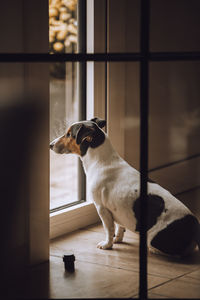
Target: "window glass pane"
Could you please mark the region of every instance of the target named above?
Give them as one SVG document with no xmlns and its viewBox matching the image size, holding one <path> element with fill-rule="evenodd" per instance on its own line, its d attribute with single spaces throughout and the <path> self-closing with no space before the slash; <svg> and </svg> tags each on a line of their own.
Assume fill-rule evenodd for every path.
<svg viewBox="0 0 200 300">
<path fill-rule="evenodd" d="M 199 175 L 200 165 L 200 110 L 199 99 L 200 89 L 199 85 L 200 67 L 200 62 L 156 62 L 150 63 L 150 99 L 149 108 L 149 168 L 150 166 L 149 178 L 153 180 L 172 194 L 164 193 L 162 189 L 156 188 L 160 196 L 165 200 L 163 213 L 157 220 L 157 224 L 154 228 L 154 232 L 149 230 L 149 235 L 156 236 L 156 230 L 162 231 L 175 221 L 174 220 L 183 218 L 181 207 L 175 208 L 176 203 L 171 194 L 187 206 L 196 217 L 200 219 L 200 207 L 199 203 L 200 185 Z M 172 280 L 171 281 L 153 289 L 149 296 L 152 297 L 157 294 L 171 298 L 194 298 L 200 296 L 198 283 L 193 279 L 189 279 L 194 288 L 189 290 L 187 287 L 188 281 L 187 277 L 181 276 L 189 271 L 191 278 L 196 278 L 192 274 L 198 253 L 198 251 L 194 255 L 182 259 L 169 257 L 154 253 L 148 254 L 148 272 L 153 275 L 160 276 L 155 278 L 155 285 L 159 284 L 158 278 L 167 278 Z M 180 232 L 175 226 L 170 232 L 167 239 L 162 235 L 162 240 L 159 246 L 167 251 L 177 251 L 167 249 L 182 245 L 183 238 L 189 247 L 187 232 L 184 228 L 183 222 Z M 181 279 L 173 280 L 180 275 Z M 172 199 L 171 207 L 168 205 Z M 193 235 L 190 230 L 189 236 Z M 150 212 L 153 207 L 149 207 Z"/>
<path fill-rule="evenodd" d="M 166 0 L 162 1 L 158 0 L 151 0 L 150 3 L 151 10 L 150 23 L 150 50 L 153 51 L 199 51 L 200 49 L 200 17 L 199 19 L 200 11 L 200 0 L 176 0 L 170 1 Z"/>
<path fill-rule="evenodd" d="M 187 158 L 200 153 L 200 130 L 200 113 L 199 96 L 200 90 L 199 86 L 200 68 L 200 62 L 156 62 L 150 64 L 150 125 L 149 164 L 150 169 Z"/>
<path fill-rule="evenodd" d="M 109 84 L 108 89 L 108 121 L 109 119 L 108 133 L 116 149 L 124 159 L 128 161 L 134 168 L 139 169 L 139 141 L 140 119 L 139 96 L 139 63 L 131 62 L 113 62 L 108 64 L 108 72 L 109 76 L 108 80 Z"/>
<path fill-rule="evenodd" d="M 59 62 L 50 64 L 50 141 L 66 133 L 67 128 L 74 122 L 78 121 L 80 115 L 77 91 L 77 63 L 66 63 Z M 58 53 L 72 53 L 77 52 L 77 0 L 49 0 L 49 51 L 51 54 Z M 78 157 L 72 154 L 66 155 L 67 154 L 60 155 L 50 150 L 50 209 L 54 209 L 63 205 L 69 204 L 79 200 L 79 182 L 78 178 L 79 174 L 79 166 Z"/>
<path fill-rule="evenodd" d="M 78 122 L 79 110 L 79 104 L 77 98 L 77 63 L 64 63 L 59 65 L 59 70 L 56 64 L 51 64 L 51 68 L 55 70 L 59 76 L 55 77 L 51 76 L 50 85 L 50 141 L 66 133 L 68 127 L 74 122 Z M 78 200 L 78 157 L 71 154 L 65 155 L 67 154 L 60 155 L 50 150 L 50 209 L 73 202 Z"/>
<path fill-rule="evenodd" d="M 108 3 L 108 33 L 107 31 L 108 37 L 108 52 L 139 52 L 139 35 L 140 25 L 139 27 L 140 21 L 140 0 L 126 0 L 122 1 L 118 0 L 109 0 Z"/>
<path fill-rule="evenodd" d="M 34 244 L 35 239 L 40 242 L 41 250 L 48 253 L 49 211 L 49 135 L 49 76 L 48 63 L 35 63 L 0 63 L 0 96 L 1 124 L 0 128 L 1 140 L 1 173 L 0 177 L 1 185 L 1 193 L 3 217 L 1 219 L 1 226 L 3 228 L 3 242 L 5 246 L 5 253 L 2 253 L 5 258 L 6 253 L 13 256 L 17 250 L 19 261 L 11 260 L 12 264 L 6 263 L 4 270 L 8 272 L 7 267 L 11 268 L 16 267 L 18 271 L 16 275 L 20 274 L 20 270 L 28 263 L 27 250 L 27 245 Z M 38 223 L 38 219 L 42 220 L 42 226 Z M 31 259 L 36 260 L 34 254 Z M 30 246 L 31 251 L 36 249 Z M 15 275 L 11 277 L 15 280 Z"/>
<path fill-rule="evenodd" d="M 0 32 L 1 38 L 0 49 L 0 53 L 48 53 L 48 0 L 44 1 L 15 1 L 9 0 L 4 2 L 1 1 L 0 20 Z"/>
<path fill-rule="evenodd" d="M 108 135 L 114 148 L 120 155 L 127 162 L 134 168 L 138 170 L 140 167 L 139 162 L 140 140 L 139 142 L 140 128 L 139 83 L 139 63 L 131 62 L 113 62 L 108 64 L 108 97 L 107 101 L 108 103 L 107 107 L 108 123 Z M 131 217 L 125 217 L 121 222 L 126 228 L 122 245 L 124 250 L 128 253 L 129 257 L 126 268 L 131 262 L 132 267 L 136 272 L 132 273 L 130 277 L 125 281 L 130 282 L 129 289 L 126 291 L 127 295 L 136 296 L 139 286 L 139 235 L 135 232 L 137 220 L 130 226 L 131 222 L 129 223 Z M 127 176 L 125 185 L 130 187 L 130 193 L 137 193 L 139 198 L 140 179 L 132 176 Z M 123 193 L 119 192 L 119 197 L 123 197 L 124 193 L 128 192 L 123 189 L 124 183 L 122 178 L 121 186 L 119 188 L 123 190 Z M 116 216 L 120 219 L 123 214 L 122 209 L 118 210 L 116 206 Z M 114 251 L 118 250 L 116 243 L 113 247 Z M 136 282 L 136 284 L 131 285 L 131 282 Z M 133 208 L 133 203 L 129 206 Z M 132 184 L 135 179 L 134 185 Z M 123 200 L 128 200 L 128 198 Z"/>
<path fill-rule="evenodd" d="M 60 53 L 77 52 L 77 0 L 49 0 L 49 43 L 50 53 Z"/>
<path fill-rule="evenodd" d="M 150 97 L 149 120 L 149 167 L 153 171 L 149 172 L 149 177 L 168 190 L 180 200 L 199 218 L 200 214 L 199 195 L 200 191 L 199 170 L 200 163 L 199 156 L 200 150 L 199 135 L 200 131 L 199 100 L 199 86 L 198 81 L 200 69 L 199 62 L 158 62 L 150 64 Z M 139 117 L 139 63 L 122 62 L 121 63 L 109 63 L 108 70 L 109 81 L 108 90 L 108 134 L 115 148 L 134 168 L 139 169 L 139 126 L 140 122 Z M 167 278 L 172 279 L 184 274 L 187 270 L 192 272 L 194 264 L 185 264 L 184 260 L 179 260 L 154 253 L 148 252 L 148 287 L 156 287 L 148 294 L 152 297 L 157 294 L 172 297 L 175 295 L 180 298 L 184 298 L 186 292 L 188 298 L 199 295 L 196 284 L 196 291 L 183 290 L 178 288 L 182 281 L 176 281 L 157 287 L 160 283 L 164 283 Z M 139 240 L 136 234 L 130 233 L 130 238 L 135 240 L 131 255 L 134 266 L 137 269 L 138 259 Z M 160 197 L 165 197 L 161 190 L 155 186 L 150 192 L 159 193 Z M 148 234 L 148 238 L 153 237 L 153 230 L 149 229 Z M 153 207 L 149 204 L 149 211 L 150 217 Z M 125 231 L 124 240 L 125 242 L 128 234 Z M 158 217 L 155 222 L 160 222 Z M 176 285 L 176 289 L 172 288 Z M 165 201 L 166 209 L 167 205 Z"/>
</svg>

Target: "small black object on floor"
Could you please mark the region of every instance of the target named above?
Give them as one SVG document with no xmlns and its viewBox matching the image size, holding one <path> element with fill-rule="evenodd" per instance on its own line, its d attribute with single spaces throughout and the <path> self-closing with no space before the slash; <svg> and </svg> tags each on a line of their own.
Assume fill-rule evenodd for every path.
<svg viewBox="0 0 200 300">
<path fill-rule="evenodd" d="M 74 264 L 75 258 L 74 254 L 71 253 L 63 256 L 63 261 L 65 266 L 65 270 L 69 272 L 74 272 L 75 269 Z"/>
</svg>

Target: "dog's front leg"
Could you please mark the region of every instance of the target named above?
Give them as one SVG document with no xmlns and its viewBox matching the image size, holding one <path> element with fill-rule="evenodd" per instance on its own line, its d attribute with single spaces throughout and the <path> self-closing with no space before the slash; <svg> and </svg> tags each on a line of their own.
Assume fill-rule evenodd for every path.
<svg viewBox="0 0 200 300">
<path fill-rule="evenodd" d="M 96 208 L 98 209 L 97 210 L 99 215 L 102 221 L 106 235 L 106 240 L 99 243 L 98 243 L 97 247 L 101 249 L 111 249 L 113 245 L 114 227 L 114 222 L 113 217 L 111 213 L 107 208 L 100 206 Z"/>
<path fill-rule="evenodd" d="M 121 243 L 123 239 L 124 235 L 125 230 L 126 232 L 125 228 L 116 223 L 115 226 L 115 232 L 114 243 Z"/>
</svg>

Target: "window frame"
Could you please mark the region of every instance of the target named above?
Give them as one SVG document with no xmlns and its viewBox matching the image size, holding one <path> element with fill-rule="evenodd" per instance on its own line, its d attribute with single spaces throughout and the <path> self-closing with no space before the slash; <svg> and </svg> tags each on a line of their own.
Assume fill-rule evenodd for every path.
<svg viewBox="0 0 200 300">
<path fill-rule="evenodd" d="M 78 174 L 77 183 L 78 195 L 78 199 L 76 200 L 71 199 L 71 202 L 65 203 L 67 204 L 60 205 L 51 209 L 50 210 L 50 217 L 55 216 L 54 212 L 59 212 L 62 214 L 67 208 L 71 208 L 72 206 L 76 206 L 83 203 L 87 201 L 86 198 L 86 178 L 81 161 L 79 158 L 77 162 Z M 78 112 L 78 120 L 86 119 L 86 66 L 86 62 L 80 62 L 74 66 L 77 70 L 77 90 Z M 87 29 L 86 22 L 86 1 L 77 1 L 77 12 L 78 30 L 78 34 L 77 53 L 86 53 L 86 27 Z M 53 224 L 49 227 L 54 226 Z"/>
<path fill-rule="evenodd" d="M 38 62 L 73 61 L 84 62 L 91 61 L 93 62 L 98 61 L 105 62 L 105 64 L 110 61 L 138 61 L 140 64 L 140 95 L 141 113 L 140 118 L 141 122 L 140 133 L 140 157 L 143 157 L 140 160 L 141 184 L 141 204 L 144 209 L 141 209 L 141 227 L 142 229 L 140 233 L 140 283 L 139 292 L 140 299 L 147 299 L 147 262 L 146 231 L 145 216 L 147 212 L 146 204 L 147 196 L 147 186 L 148 164 L 148 87 L 148 66 L 150 61 L 189 61 L 200 60 L 200 52 L 157 52 L 149 53 L 149 16 L 150 6 L 149 0 L 141 0 L 141 17 L 140 19 L 141 23 L 140 39 L 141 45 L 140 52 L 136 53 L 87 53 L 51 55 L 47 53 L 29 53 L 25 54 L 20 53 L 0 54 L 0 62 Z M 93 204 L 89 202 L 90 203 L 78 204 L 82 207 L 86 206 L 92 210 L 95 209 Z M 79 207 L 74 207 L 73 209 L 67 208 L 68 212 L 77 210 L 77 214 L 74 214 L 75 222 L 77 217 Z M 59 213 L 54 213 L 54 217 Z"/>
<path fill-rule="evenodd" d="M 50 214 L 50 240 L 61 235 L 78 229 L 93 224 L 100 222 L 100 219 L 96 211 L 94 204 L 88 199 L 86 178 L 80 160 L 79 163 L 79 183 L 81 186 L 81 190 L 79 196 L 80 200 L 52 210 Z M 79 60 L 78 77 L 78 90 L 83 92 L 78 97 L 81 104 L 79 115 L 79 119 L 89 119 L 96 115 L 106 119 L 106 109 L 107 105 L 105 100 L 106 96 L 106 92 L 99 95 L 99 90 L 105 90 L 107 78 L 102 81 L 102 77 L 104 77 L 107 63 L 103 64 L 96 63 L 92 61 L 87 62 L 85 59 L 81 64 L 81 59 Z M 94 53 L 98 51 L 105 53 L 105 26 L 102 27 L 102 18 L 105 20 L 106 15 L 104 10 L 106 6 L 106 1 L 80 0 L 82 1 L 78 1 L 78 15 L 79 25 L 81 25 L 82 30 L 78 32 L 78 53 L 85 54 L 87 48 L 87 52 Z M 101 36 L 101 41 L 98 39 L 94 39 L 97 34 Z M 98 89 L 100 85 L 102 89 Z"/>
</svg>

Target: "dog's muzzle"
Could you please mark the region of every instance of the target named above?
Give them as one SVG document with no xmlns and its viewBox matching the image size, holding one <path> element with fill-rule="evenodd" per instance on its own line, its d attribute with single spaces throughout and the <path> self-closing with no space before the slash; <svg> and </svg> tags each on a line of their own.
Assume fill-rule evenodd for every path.
<svg viewBox="0 0 200 300">
<path fill-rule="evenodd" d="M 71 153 L 71 151 L 65 148 L 65 147 L 62 143 L 58 143 L 56 142 L 60 139 L 59 138 L 54 140 L 50 143 L 50 149 L 56 153 L 59 154 L 66 154 Z"/>
</svg>

